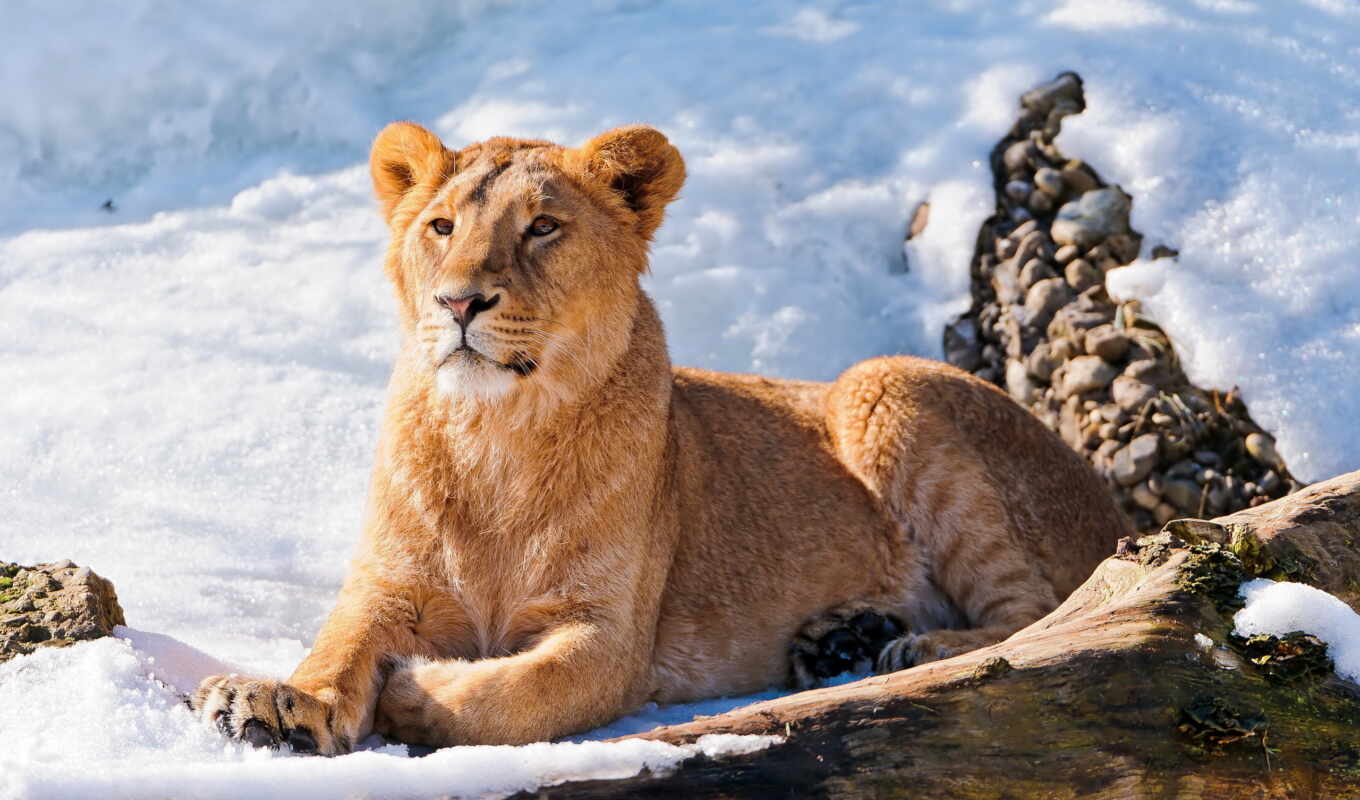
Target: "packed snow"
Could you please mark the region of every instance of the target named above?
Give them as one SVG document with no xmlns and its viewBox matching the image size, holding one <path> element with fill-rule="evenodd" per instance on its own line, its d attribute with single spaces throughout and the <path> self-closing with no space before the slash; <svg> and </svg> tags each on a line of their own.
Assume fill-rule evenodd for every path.
<svg viewBox="0 0 1360 800">
<path fill-rule="evenodd" d="M 932 3 L 606 0 L 541 5 L 445 0 L 353 7 L 309 0 L 256 4 L 148 0 L 73 6 L 23 0 L 6 5 L 0 48 L 0 497 L 0 558 L 25 562 L 70 558 L 114 580 L 132 626 L 126 638 L 21 658 L 0 669 L 0 742 L 0 792 L 17 796 L 128 796 L 162 788 L 179 796 L 300 795 L 304 786 L 392 796 L 477 791 L 482 768 L 516 756 L 450 752 L 404 762 L 390 750 L 312 761 L 240 751 L 194 725 L 159 679 L 177 687 L 225 662 L 241 671 L 285 676 L 304 655 L 333 598 L 355 538 L 394 339 L 393 305 L 378 266 L 385 232 L 372 207 L 364 158 L 370 137 L 392 118 L 423 121 L 455 145 L 498 133 L 578 142 L 613 125 L 645 120 L 662 128 L 685 153 L 691 177 L 657 238 L 648 288 L 659 301 L 677 363 L 823 379 L 866 356 L 902 351 L 938 357 L 942 323 L 967 305 L 967 265 L 978 223 L 992 211 L 987 152 L 1012 122 L 1019 92 L 1068 68 L 1085 77 L 1090 110 L 1068 121 L 1059 143 L 1135 195 L 1134 222 L 1148 240 L 1179 249 L 1179 259 L 1135 264 L 1110 278 L 1116 291 L 1140 299 L 1176 340 L 1194 380 L 1223 388 L 1238 385 L 1296 474 L 1310 481 L 1360 466 L 1360 401 L 1351 370 L 1360 353 L 1360 8 L 1342 2 L 1072 0 L 1056 5 L 947 0 Z M 668 751 L 584 743 L 539 747 L 517 777 L 631 769 L 680 757 Z M 626 733 L 703 709 L 650 709 L 610 730 Z M 932 203 L 929 228 L 903 249 L 906 218 L 920 200 Z"/>
<path fill-rule="evenodd" d="M 1233 616 L 1235 632 L 1243 636 L 1264 635 L 1282 636 L 1289 633 L 1302 631 L 1313 635 L 1327 644 L 1328 656 L 1333 660 L 1336 674 L 1353 682 L 1360 683 L 1360 614 L 1332 594 L 1307 584 L 1256 579 L 1243 584 L 1239 591 L 1247 604 Z"/>
</svg>

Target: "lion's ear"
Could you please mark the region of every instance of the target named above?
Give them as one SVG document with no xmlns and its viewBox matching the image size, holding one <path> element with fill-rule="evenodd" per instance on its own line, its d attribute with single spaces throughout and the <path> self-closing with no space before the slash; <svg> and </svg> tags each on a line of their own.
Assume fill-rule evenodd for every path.
<svg viewBox="0 0 1360 800">
<path fill-rule="evenodd" d="M 408 190 L 421 183 L 434 180 L 442 180 L 452 168 L 455 160 L 454 154 L 444 147 L 439 138 L 426 128 L 412 122 L 395 122 L 388 125 L 378 134 L 371 149 L 370 168 L 375 192 L 384 218 L 390 219 L 393 210 Z"/>
<path fill-rule="evenodd" d="M 648 240 L 662 221 L 665 206 L 677 195 L 685 179 L 684 163 L 677 149 L 656 129 L 643 125 L 634 125 L 615 129 L 595 137 L 582 148 L 586 169 L 595 177 L 603 181 L 622 197 L 629 208 L 637 215 L 638 231 Z"/>
</svg>

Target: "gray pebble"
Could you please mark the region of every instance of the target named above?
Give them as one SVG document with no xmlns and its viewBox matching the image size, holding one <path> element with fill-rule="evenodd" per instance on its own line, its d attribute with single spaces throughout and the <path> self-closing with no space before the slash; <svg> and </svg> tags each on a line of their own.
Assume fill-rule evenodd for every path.
<svg viewBox="0 0 1360 800">
<path fill-rule="evenodd" d="M 1076 259 L 1069 262 L 1063 272 L 1067 281 L 1076 291 L 1082 292 L 1094 286 L 1101 284 L 1103 279 L 1101 273 L 1087 261 L 1083 259 Z"/>
<path fill-rule="evenodd" d="M 1005 185 L 1004 190 L 1007 196 L 1015 202 L 1026 202 L 1034 188 L 1028 182 L 1022 181 L 1010 181 Z"/>
<path fill-rule="evenodd" d="M 1011 397 L 1023 405 L 1028 405 L 1033 402 L 1037 393 L 1037 387 L 1029 375 L 1025 365 L 1020 361 L 1013 359 L 1008 359 L 1006 364 L 1005 373 L 1006 388 Z"/>
<path fill-rule="evenodd" d="M 1021 287 L 1027 291 L 1036 283 L 1041 280 L 1057 277 L 1057 274 L 1051 266 L 1039 258 L 1031 258 L 1024 265 L 1020 272 L 1019 281 Z"/>
<path fill-rule="evenodd" d="M 1123 486 L 1131 486 L 1143 480 L 1157 464 L 1160 447 L 1160 437 L 1154 433 L 1139 435 L 1115 454 L 1113 461 L 1113 474 L 1116 481 Z"/>
<path fill-rule="evenodd" d="M 1034 181 L 1036 188 L 1051 198 L 1057 198 L 1062 194 L 1065 187 L 1061 172 L 1049 167 L 1043 167 L 1036 171 Z"/>
<path fill-rule="evenodd" d="M 1045 215 L 1052 212 L 1054 206 L 1054 202 L 1053 198 L 1043 192 L 1036 190 L 1029 195 L 1027 205 L 1032 212 L 1038 215 Z"/>
<path fill-rule="evenodd" d="M 1198 450 L 1193 453 L 1194 460 L 1200 464 L 1207 466 L 1214 467 L 1218 466 L 1220 462 L 1220 457 L 1216 452 L 1209 450 Z"/>
<path fill-rule="evenodd" d="M 1245 444 L 1248 453 L 1259 463 L 1269 468 L 1279 468 L 1281 461 L 1273 441 L 1266 435 L 1259 433 L 1252 433 L 1246 437 Z"/>
<path fill-rule="evenodd" d="M 1159 496 L 1148 488 L 1145 483 L 1139 483 L 1130 490 L 1130 495 L 1135 504 L 1147 510 L 1152 511 L 1160 504 L 1161 500 Z"/>
<path fill-rule="evenodd" d="M 1145 403 L 1157 397 L 1158 393 L 1157 388 L 1125 375 L 1121 375 L 1113 380 L 1111 387 L 1111 399 L 1122 408 L 1131 413 L 1138 413 Z"/>
<path fill-rule="evenodd" d="M 1128 232 L 1128 217 L 1131 206 L 1129 196 L 1117 187 L 1107 187 L 1086 192 L 1078 199 L 1061 206 L 1050 228 L 1052 239 L 1060 245 L 1073 245 L 1083 248 L 1092 247 L 1110 235 Z"/>
<path fill-rule="evenodd" d="M 1037 281 L 1028 291 L 1025 300 L 1025 319 L 1026 323 L 1042 329 L 1046 326 L 1056 311 L 1072 299 L 1072 292 L 1063 279 L 1055 277 Z"/>
<path fill-rule="evenodd" d="M 1116 329 L 1111 325 L 1107 324 L 1094 327 L 1086 332 L 1085 343 L 1086 349 L 1093 354 L 1099 356 L 1109 362 L 1118 362 L 1128 353 L 1131 342 L 1130 338 L 1124 331 Z"/>
<path fill-rule="evenodd" d="M 1026 139 L 1016 142 L 1008 147 L 1003 155 L 1003 163 L 1008 173 L 1027 169 L 1030 165 L 1032 160 L 1037 154 L 1037 146 L 1031 141 Z"/>
<path fill-rule="evenodd" d="M 1098 357 L 1089 355 L 1075 358 L 1066 364 L 1059 396 L 1065 398 L 1085 392 L 1105 388 L 1117 376 L 1117 370 Z"/>
<path fill-rule="evenodd" d="M 1187 513 L 1193 514 L 1198 512 L 1199 501 L 1201 493 L 1200 485 L 1190 480 L 1178 478 L 1166 481 L 1163 487 L 1163 496 L 1176 507 Z"/>
</svg>

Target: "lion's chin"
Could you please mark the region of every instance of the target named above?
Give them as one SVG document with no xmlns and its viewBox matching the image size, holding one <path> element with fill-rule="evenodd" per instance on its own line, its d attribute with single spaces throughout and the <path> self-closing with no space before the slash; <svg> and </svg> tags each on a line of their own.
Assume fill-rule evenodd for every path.
<svg viewBox="0 0 1360 800">
<path fill-rule="evenodd" d="M 452 397 L 475 399 L 485 401 L 496 400 L 510 394 L 519 378 L 515 373 L 481 356 L 465 353 L 456 353 L 441 364 L 436 371 L 436 387 L 442 394 Z"/>
</svg>

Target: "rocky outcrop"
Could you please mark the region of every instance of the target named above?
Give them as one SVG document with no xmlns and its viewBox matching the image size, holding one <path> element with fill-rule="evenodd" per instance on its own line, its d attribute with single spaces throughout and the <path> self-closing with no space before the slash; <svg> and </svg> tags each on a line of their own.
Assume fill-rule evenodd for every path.
<svg viewBox="0 0 1360 800">
<path fill-rule="evenodd" d="M 27 567 L 0 561 L 0 662 L 45 647 L 62 646 L 110 635 L 114 626 L 126 624 L 112 584 L 89 569 L 67 560 Z"/>
<path fill-rule="evenodd" d="M 1019 120 L 991 154 L 997 209 L 981 227 L 972 264 L 972 306 L 943 332 L 946 360 L 997 384 L 1034 413 L 1097 468 L 1140 530 L 1152 530 L 1176 517 L 1226 514 L 1283 496 L 1300 487 L 1276 451 L 1271 436 L 1252 420 L 1237 390 L 1204 389 L 1189 383 L 1167 334 L 1133 302 L 1117 302 L 1105 291 L 1105 273 L 1138 257 L 1144 242 L 1128 221 L 1133 199 L 1119 187 L 1108 185 L 1090 165 L 1062 154 L 1053 142 L 1065 117 L 1085 110 L 1081 79 L 1071 72 L 1022 96 Z M 1149 256 L 1175 258 L 1176 251 L 1157 245 Z"/>
</svg>

